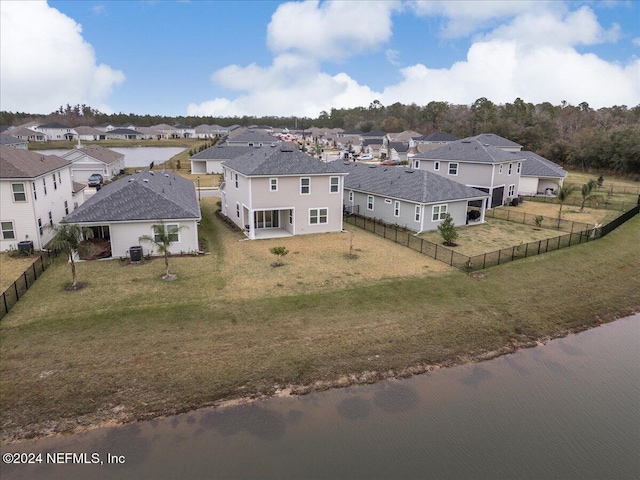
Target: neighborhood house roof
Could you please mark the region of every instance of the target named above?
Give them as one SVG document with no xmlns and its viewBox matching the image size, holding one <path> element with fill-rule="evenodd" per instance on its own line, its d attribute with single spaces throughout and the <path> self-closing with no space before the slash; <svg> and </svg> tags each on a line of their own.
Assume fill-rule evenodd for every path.
<svg viewBox="0 0 640 480">
<path fill-rule="evenodd" d="M 490 145 L 495 147 L 504 148 L 522 148 L 522 145 L 516 143 L 512 141 L 498 135 L 489 133 L 485 133 L 470 137 L 465 138 L 464 140 L 477 140 L 484 144 Z"/>
<path fill-rule="evenodd" d="M 67 129 L 71 128 L 65 125 L 64 125 L 57 122 L 51 122 L 43 125 L 39 125 L 39 128 L 50 129 Z"/>
<path fill-rule="evenodd" d="M 287 145 L 272 147 L 259 147 L 241 156 L 228 160 L 223 163 L 226 167 L 245 175 L 249 176 L 272 175 L 296 175 L 341 173 L 340 169 L 336 169 L 335 167 L 320 160 L 298 151 L 292 150 L 294 149 Z"/>
<path fill-rule="evenodd" d="M 459 137 L 449 133 L 445 132 L 434 132 L 417 139 L 418 141 L 431 142 L 449 142 L 459 140 Z"/>
<path fill-rule="evenodd" d="M 383 143 L 383 139 L 379 138 L 367 138 L 369 139 L 365 139 L 362 141 L 362 145 L 366 147 L 366 146 L 373 145 L 380 145 L 380 147 Z"/>
<path fill-rule="evenodd" d="M 391 148 L 396 150 L 396 152 L 401 153 L 407 152 L 409 148 L 408 144 L 401 142 L 397 142 L 393 141 L 395 142 L 388 142 L 388 146 Z"/>
<path fill-rule="evenodd" d="M 107 132 L 108 135 L 140 135 L 141 133 L 135 130 L 130 129 L 126 128 L 118 128 Z"/>
<path fill-rule="evenodd" d="M 28 141 L 20 139 L 11 135 L 4 133 L 0 133 L 0 144 L 5 145 L 23 144 L 27 144 L 29 142 Z"/>
<path fill-rule="evenodd" d="M 255 151 L 255 147 L 243 146 L 215 145 L 192 156 L 191 159 L 198 160 L 229 160 L 245 154 L 246 153 Z"/>
<path fill-rule="evenodd" d="M 85 223 L 131 221 L 149 221 L 165 219 L 200 219 L 201 215 L 194 183 L 180 176 L 147 170 L 124 178 L 105 186 L 73 212 L 64 218 L 66 222 L 73 223 Z"/>
<path fill-rule="evenodd" d="M 482 143 L 476 140 L 463 139 L 420 153 L 414 157 L 414 159 L 435 160 L 442 160 L 466 162 L 479 163 L 501 163 L 523 159 L 523 156 L 519 155 L 522 152 L 509 152 L 493 146 Z"/>
<path fill-rule="evenodd" d="M 235 143 L 240 142 L 255 142 L 267 144 L 275 143 L 279 143 L 282 141 L 277 138 L 270 135 L 257 132 L 247 131 L 236 136 L 226 141 Z"/>
<path fill-rule="evenodd" d="M 92 127 L 85 126 L 75 127 L 76 132 L 80 135 L 103 135 L 106 133 L 105 132 Z"/>
<path fill-rule="evenodd" d="M 87 185 L 85 184 L 73 181 L 72 184 L 72 193 L 75 194 L 81 191 L 86 188 L 87 188 Z"/>
<path fill-rule="evenodd" d="M 345 178 L 345 189 L 351 189 L 382 196 L 391 197 L 417 203 L 431 203 L 463 199 L 487 197 L 486 193 L 424 170 L 414 170 L 397 167 L 387 167 L 361 164 L 354 162 L 332 162 L 347 170 L 348 174 Z"/>
<path fill-rule="evenodd" d="M 512 156 L 517 154 L 520 157 L 524 157 L 525 159 L 522 165 L 521 176 L 547 177 L 556 178 L 563 178 L 566 176 L 567 172 L 558 165 L 553 162 L 530 151 L 521 151 L 519 152 L 512 152 Z"/>
<path fill-rule="evenodd" d="M 7 179 L 30 178 L 34 178 L 70 165 L 69 161 L 55 155 L 44 155 L 32 151 L 19 149 L 4 145 L 0 145 L 0 178 Z"/>
<path fill-rule="evenodd" d="M 386 132 L 384 132 L 377 130 L 372 130 L 372 131 L 365 133 L 361 133 L 360 136 L 363 137 L 382 137 L 386 136 Z"/>
<path fill-rule="evenodd" d="M 173 128 L 178 129 L 192 129 L 195 127 L 191 127 L 187 125 L 181 124 L 177 124 L 173 126 L 175 127 Z"/>
<path fill-rule="evenodd" d="M 89 156 L 106 164 L 111 164 L 123 158 L 125 156 L 122 154 L 114 151 L 103 147 L 98 145 L 90 145 L 88 146 L 83 146 L 79 149 L 75 149 L 71 151 L 64 155 L 64 158 L 67 158 L 73 154 L 79 152 Z"/>
</svg>

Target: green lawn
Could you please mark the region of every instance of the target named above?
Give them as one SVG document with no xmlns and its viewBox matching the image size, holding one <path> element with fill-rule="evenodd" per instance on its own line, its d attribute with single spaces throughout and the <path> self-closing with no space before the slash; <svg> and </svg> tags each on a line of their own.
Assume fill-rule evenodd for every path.
<svg viewBox="0 0 640 480">
<path fill-rule="evenodd" d="M 202 235 L 208 237 L 212 256 L 171 259 L 172 269 L 180 276 L 174 283 L 161 281 L 162 259 L 136 267 L 112 261 L 80 264 L 79 277 L 89 286 L 78 292 L 63 291 L 69 280 L 68 265 L 62 262 L 50 267 L 0 324 L 0 405 L 2 432 L 4 441 L 45 433 L 70 432 L 82 425 L 147 418 L 209 405 L 220 399 L 273 392 L 277 385 L 310 384 L 317 380 L 338 381 L 346 385 L 365 372 L 386 372 L 414 365 L 458 362 L 512 344 L 613 318 L 640 308 L 640 215 L 603 239 L 485 270 L 481 280 L 444 266 L 441 272 L 432 272 L 430 260 L 410 251 L 423 270 L 404 277 L 385 276 L 365 278 L 367 261 L 374 264 L 378 254 L 363 231 L 355 230 L 357 260 L 336 260 L 343 274 L 334 284 L 321 263 L 337 256 L 323 249 L 326 237 L 316 236 L 318 255 L 308 267 L 301 264 L 308 251 L 292 245 L 284 267 L 272 268 L 268 248 L 281 242 L 239 242 L 238 236 L 210 218 L 210 210 L 204 219 Z M 255 283 L 264 285 L 251 295 L 243 295 L 241 282 L 250 283 L 255 274 L 236 263 L 244 256 L 259 267 Z M 377 261 L 383 271 L 402 257 L 401 246 L 377 237 L 387 246 L 387 256 Z"/>
</svg>

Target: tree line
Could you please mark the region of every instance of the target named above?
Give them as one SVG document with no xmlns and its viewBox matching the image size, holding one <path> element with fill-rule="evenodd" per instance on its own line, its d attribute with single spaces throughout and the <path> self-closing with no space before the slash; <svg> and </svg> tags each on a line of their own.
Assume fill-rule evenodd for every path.
<svg viewBox="0 0 640 480">
<path fill-rule="evenodd" d="M 376 99 L 367 107 L 343 108 L 320 112 L 317 118 L 265 116 L 260 117 L 248 116 L 238 117 L 141 115 L 130 113 L 105 114 L 86 105 L 66 105 L 47 115 L 36 115 L 19 112 L 0 112 L 0 124 L 15 125 L 30 121 L 59 122 L 72 127 L 83 125 L 92 126 L 105 122 L 121 125 L 128 122 L 138 126 L 149 126 L 162 123 L 173 124 L 180 123 L 195 127 L 203 123 L 230 126 L 236 124 L 241 126 L 260 125 L 306 129 L 310 127 L 356 129 L 366 132 L 374 129 L 389 132 L 412 130 L 422 134 L 440 131 L 448 132 L 462 138 L 482 133 L 494 133 L 521 144 L 524 148 L 565 166 L 622 174 L 640 175 L 640 105 L 630 108 L 624 105 L 594 109 L 585 102 L 575 106 L 562 101 L 559 106 L 546 102 L 536 104 L 528 103 L 517 97 L 513 103 L 496 104 L 484 97 L 469 105 L 457 105 L 446 102 L 433 101 L 423 106 L 396 103 L 386 106 Z"/>
</svg>

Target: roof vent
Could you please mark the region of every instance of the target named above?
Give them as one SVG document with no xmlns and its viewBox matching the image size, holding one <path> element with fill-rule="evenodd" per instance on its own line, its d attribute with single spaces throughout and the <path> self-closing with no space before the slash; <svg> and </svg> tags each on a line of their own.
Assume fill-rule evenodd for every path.
<svg viewBox="0 0 640 480">
<path fill-rule="evenodd" d="M 150 169 L 149 174 L 153 176 L 154 174 L 155 173 L 151 170 Z"/>
<path fill-rule="evenodd" d="M 149 179 L 145 179 L 147 178 L 143 179 L 144 184 L 145 183 L 149 183 Z"/>
<path fill-rule="evenodd" d="M 369 168 L 376 168 L 376 165 L 369 165 Z"/>
<path fill-rule="evenodd" d="M 45 157 L 43 156 L 42 155 L 40 159 L 42 163 L 43 162 L 45 161 Z"/>
<path fill-rule="evenodd" d="M 165 173 L 164 176 L 165 177 L 167 177 L 168 179 L 169 175 L 170 174 Z"/>
<path fill-rule="evenodd" d="M 414 173 L 414 170 L 405 170 L 405 173 Z"/>
<path fill-rule="evenodd" d="M 130 183 L 134 181 L 133 177 L 132 179 L 131 177 L 129 180 L 128 178 L 128 183 Z"/>
<path fill-rule="evenodd" d="M 471 143 L 471 140 L 462 140 L 461 143 Z"/>
</svg>

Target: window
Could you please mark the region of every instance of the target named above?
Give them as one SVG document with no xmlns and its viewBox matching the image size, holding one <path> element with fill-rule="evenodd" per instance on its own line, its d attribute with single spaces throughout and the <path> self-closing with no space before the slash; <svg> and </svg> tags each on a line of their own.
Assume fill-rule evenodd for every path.
<svg viewBox="0 0 640 480">
<path fill-rule="evenodd" d="M 339 191 L 339 177 L 330 177 L 330 193 L 338 193 Z"/>
<path fill-rule="evenodd" d="M 57 186 L 56 175 L 54 174 L 52 175 L 53 179 L 54 190 L 57 190 Z"/>
<path fill-rule="evenodd" d="M 238 181 L 238 175 L 237 173 L 233 174 L 235 175 L 235 188 L 238 189 L 239 182 Z"/>
<path fill-rule="evenodd" d="M 43 178 L 43 184 L 44 190 L 44 194 L 47 195 L 47 191 L 46 180 L 47 179 Z"/>
<path fill-rule="evenodd" d="M 513 197 L 515 193 L 515 185 L 513 184 L 508 186 L 508 195 L 509 197 Z"/>
<path fill-rule="evenodd" d="M 372 195 L 368 195 L 367 198 L 367 209 L 369 210 L 373 210 L 374 208 L 374 198 Z"/>
<path fill-rule="evenodd" d="M 278 190 L 278 179 L 276 178 L 273 178 L 269 179 L 269 188 L 271 192 L 279 191 Z"/>
<path fill-rule="evenodd" d="M 236 213 L 238 218 L 240 218 L 240 207 L 239 203 L 236 203 Z"/>
<path fill-rule="evenodd" d="M 434 171 L 439 171 L 440 169 L 440 163 L 439 161 L 435 161 L 434 164 Z"/>
<path fill-rule="evenodd" d="M 310 194 L 310 178 L 301 178 L 300 181 L 300 191 L 301 195 Z"/>
<path fill-rule="evenodd" d="M 37 200 L 37 195 L 36 186 L 35 182 L 32 182 L 32 187 L 34 200 Z"/>
<path fill-rule="evenodd" d="M 289 209 L 289 224 L 293 225 L 293 209 Z"/>
<path fill-rule="evenodd" d="M 437 221 L 444 220 L 446 216 L 447 212 L 447 205 L 435 205 L 433 206 L 432 217 L 432 221 Z"/>
<path fill-rule="evenodd" d="M 51 226 L 53 226 L 53 222 L 52 213 L 51 211 L 48 212 L 49 224 Z"/>
<path fill-rule="evenodd" d="M 349 195 L 348 197 L 350 202 L 353 202 L 354 200 L 354 193 L 353 191 L 349 191 Z"/>
<path fill-rule="evenodd" d="M 58 172 L 58 182 L 61 186 L 62 183 L 61 178 L 61 174 L 62 173 Z"/>
<path fill-rule="evenodd" d="M 68 215 L 69 214 L 68 201 L 66 201 L 65 199 L 64 204 L 65 215 Z"/>
<path fill-rule="evenodd" d="M 458 173 L 458 163 L 449 163 L 449 172 L 448 170 L 449 175 L 457 175 Z"/>
<path fill-rule="evenodd" d="M 392 204 L 392 200 L 388 198 L 384 200 L 385 202 L 385 204 L 390 204 L 388 205 Z"/>
<path fill-rule="evenodd" d="M 43 226 L 41 218 L 38 218 L 37 222 L 38 224 L 39 234 L 42 235 L 43 235 Z"/>
<path fill-rule="evenodd" d="M 497 173 L 502 174 L 503 172 L 503 164 L 500 164 L 499 167 L 499 172 Z"/>
<path fill-rule="evenodd" d="M 23 183 L 11 183 L 13 195 L 14 202 L 27 202 L 26 197 L 25 188 Z"/>
<path fill-rule="evenodd" d="M 166 224 L 165 227 L 165 233 L 167 234 L 169 242 L 175 243 L 179 241 L 179 228 L 178 224 Z M 162 243 L 161 235 L 157 234 L 154 230 L 154 239 L 156 243 Z"/>
<path fill-rule="evenodd" d="M 511 175 L 512 173 L 512 163 L 509 163 L 508 168 L 508 175 Z"/>
<path fill-rule="evenodd" d="M 8 221 L 6 222 L 0 222 L 1 226 L 2 235 L 2 239 L 7 240 L 11 239 L 15 239 L 15 235 L 13 223 L 12 221 Z"/>
<path fill-rule="evenodd" d="M 394 215 L 395 217 L 399 217 L 400 215 L 400 201 L 396 200 L 394 203 Z"/>
<path fill-rule="evenodd" d="M 517 166 L 516 173 L 519 174 L 521 173 L 521 163 L 517 163 Z"/>
<path fill-rule="evenodd" d="M 420 167 L 420 161 L 418 160 L 414 160 L 414 169 L 419 169 Z"/>
<path fill-rule="evenodd" d="M 420 205 L 416 205 L 415 208 L 414 219 L 416 222 L 420 222 L 421 210 L 421 209 Z"/>
<path fill-rule="evenodd" d="M 328 208 L 313 208 L 309 210 L 309 224 L 328 224 Z"/>
</svg>

